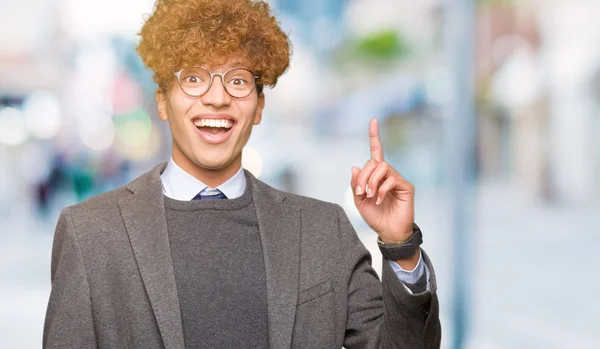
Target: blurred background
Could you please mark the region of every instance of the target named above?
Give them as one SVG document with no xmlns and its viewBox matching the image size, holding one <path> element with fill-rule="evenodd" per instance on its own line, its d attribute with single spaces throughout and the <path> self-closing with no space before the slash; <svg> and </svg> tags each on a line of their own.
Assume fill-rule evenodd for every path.
<svg viewBox="0 0 600 349">
<path fill-rule="evenodd" d="M 344 205 L 359 235 L 374 255 L 375 269 L 381 270 L 381 258 L 375 244 L 375 236 L 362 221 L 353 206 L 349 185 L 351 165 L 362 167 L 369 157 L 368 120 L 378 117 L 387 160 L 417 187 L 416 217 L 437 272 L 443 331 L 443 348 L 542 348 L 546 349 L 599 348 L 600 281 L 595 267 L 600 265 L 599 223 L 600 187 L 600 0 L 416 0 L 269 0 L 294 45 L 291 67 L 274 90 L 266 90 L 266 112 L 244 152 L 244 166 L 272 186 Z M 53 231 L 62 208 L 124 184 L 171 156 L 168 126 L 157 118 L 152 77 L 135 52 L 137 32 L 154 5 L 152 0 L 0 0 L 0 348 L 39 348 L 50 287 L 50 257 Z"/>
</svg>

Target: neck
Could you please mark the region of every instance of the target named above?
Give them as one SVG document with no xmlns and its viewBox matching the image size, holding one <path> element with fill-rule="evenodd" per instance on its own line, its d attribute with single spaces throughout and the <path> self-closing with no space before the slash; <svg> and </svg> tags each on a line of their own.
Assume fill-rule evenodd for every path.
<svg viewBox="0 0 600 349">
<path fill-rule="evenodd" d="M 181 156 L 177 156 L 181 154 L 173 153 L 173 161 L 182 169 L 211 188 L 215 188 L 222 184 L 234 176 L 238 172 L 241 167 L 241 154 L 229 164 L 221 168 L 213 169 L 204 168 L 197 165 L 184 156 L 182 160 Z"/>
</svg>

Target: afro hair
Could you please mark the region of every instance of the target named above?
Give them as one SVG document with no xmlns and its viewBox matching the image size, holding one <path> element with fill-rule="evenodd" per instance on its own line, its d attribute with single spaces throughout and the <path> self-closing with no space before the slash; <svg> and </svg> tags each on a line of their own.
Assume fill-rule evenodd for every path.
<svg viewBox="0 0 600 349">
<path fill-rule="evenodd" d="M 197 66 L 206 63 L 212 69 L 224 63 L 232 56 L 240 57 L 245 67 L 260 77 L 257 83 L 259 92 L 266 86 L 274 87 L 278 79 L 288 67 L 291 51 L 291 44 L 288 37 L 281 29 L 268 4 L 263 1 L 243 0 L 157 0 L 152 14 L 148 17 L 139 34 L 141 39 L 137 49 L 145 65 L 154 72 L 154 81 L 162 88 L 167 89 L 173 81 L 173 73 L 185 67 Z"/>
</svg>

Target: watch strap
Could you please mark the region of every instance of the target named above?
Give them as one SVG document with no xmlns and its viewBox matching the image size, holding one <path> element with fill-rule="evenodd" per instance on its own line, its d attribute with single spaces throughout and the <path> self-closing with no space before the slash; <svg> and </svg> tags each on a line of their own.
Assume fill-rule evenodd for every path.
<svg viewBox="0 0 600 349">
<path fill-rule="evenodd" d="M 396 244 L 385 244 L 378 236 L 377 242 L 380 250 L 384 258 L 389 260 L 393 260 L 404 259 L 412 257 L 416 254 L 417 249 L 423 242 L 422 233 L 420 229 L 416 223 L 413 223 L 413 235 L 406 241 L 402 243 Z"/>
</svg>

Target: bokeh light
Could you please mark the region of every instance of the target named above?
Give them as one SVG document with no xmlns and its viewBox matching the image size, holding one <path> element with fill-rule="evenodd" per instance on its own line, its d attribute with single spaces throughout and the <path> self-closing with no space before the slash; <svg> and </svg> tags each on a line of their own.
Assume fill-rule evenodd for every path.
<svg viewBox="0 0 600 349">
<path fill-rule="evenodd" d="M 32 135 L 41 139 L 51 139 L 57 136 L 61 128 L 62 123 L 60 103 L 58 99 L 54 94 L 46 92 L 38 92 L 30 95 L 25 101 L 23 107 L 23 111 L 28 128 Z"/>
<path fill-rule="evenodd" d="M 160 135 L 152 123 L 149 116 L 146 111 L 140 108 L 128 114 L 120 115 L 115 118 L 116 134 L 117 139 L 116 148 L 117 152 L 126 158 L 132 160 L 142 160 L 150 158 L 158 152 L 160 145 Z"/>
<path fill-rule="evenodd" d="M 115 126 L 112 121 L 104 124 L 100 124 L 98 128 L 94 129 L 83 127 L 79 127 L 79 136 L 84 145 L 90 149 L 96 151 L 102 151 L 107 149 L 113 145 L 115 138 Z"/>
<path fill-rule="evenodd" d="M 242 156 L 242 166 L 249 171 L 256 177 L 259 178 L 261 174 L 263 167 L 263 160 L 261 154 L 254 147 L 247 146 L 243 149 Z"/>
<path fill-rule="evenodd" d="M 125 147 L 136 147 L 147 143 L 149 139 L 152 125 L 148 114 L 142 109 L 138 109 L 128 114 L 122 115 L 115 117 L 115 123 L 117 130 L 117 138 Z"/>
<path fill-rule="evenodd" d="M 29 133 L 22 111 L 13 107 L 0 108 L 0 143 L 10 146 L 16 146 L 25 142 L 29 138 Z"/>
</svg>

